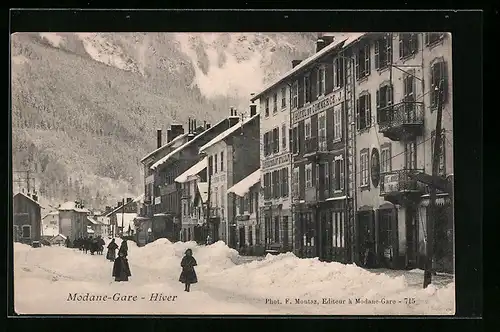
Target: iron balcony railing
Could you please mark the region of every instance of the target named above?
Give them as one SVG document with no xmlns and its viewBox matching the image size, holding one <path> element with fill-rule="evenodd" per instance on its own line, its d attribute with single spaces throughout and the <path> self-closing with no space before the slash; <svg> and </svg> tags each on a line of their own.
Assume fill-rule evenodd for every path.
<svg viewBox="0 0 500 332">
<path fill-rule="evenodd" d="M 313 153 L 317 151 L 318 149 L 318 141 L 317 137 L 311 137 L 305 140 L 305 154 Z"/>
<path fill-rule="evenodd" d="M 403 101 L 397 104 L 388 106 L 378 110 L 378 122 L 381 133 L 395 127 L 398 127 L 404 125 L 415 125 L 424 124 L 424 105 L 422 102 L 410 101 Z"/>
<path fill-rule="evenodd" d="M 380 191 L 381 195 L 392 193 L 401 192 L 408 192 L 423 191 L 425 187 L 410 175 L 421 173 L 425 170 L 422 169 L 401 169 L 381 174 Z"/>
</svg>

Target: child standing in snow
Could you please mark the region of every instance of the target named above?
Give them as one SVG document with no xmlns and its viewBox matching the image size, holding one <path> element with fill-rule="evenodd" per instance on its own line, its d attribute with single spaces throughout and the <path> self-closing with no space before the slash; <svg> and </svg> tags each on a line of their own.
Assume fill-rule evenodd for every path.
<svg viewBox="0 0 500 332">
<path fill-rule="evenodd" d="M 190 291 L 190 285 L 196 283 L 197 283 L 197 276 L 193 266 L 197 266 L 197 263 L 195 259 L 192 255 L 192 250 L 187 248 L 185 255 L 182 259 L 181 263 L 182 271 L 179 280 L 180 282 L 185 284 L 185 291 L 188 292 Z"/>
</svg>

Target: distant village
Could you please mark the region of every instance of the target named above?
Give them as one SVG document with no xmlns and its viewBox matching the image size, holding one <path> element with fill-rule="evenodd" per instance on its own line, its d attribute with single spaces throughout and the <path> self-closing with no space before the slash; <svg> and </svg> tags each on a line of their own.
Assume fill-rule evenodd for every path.
<svg viewBox="0 0 500 332">
<path fill-rule="evenodd" d="M 160 238 L 176 241 L 195 241 L 199 243 L 212 243 L 219 240 L 247 255 L 262 255 L 266 253 L 292 252 L 299 257 L 318 257 L 322 260 L 396 269 L 423 268 L 427 255 L 434 255 L 438 270 L 449 271 L 453 269 L 453 210 L 452 203 L 453 161 L 451 77 L 451 45 L 447 33 L 356 33 L 340 41 L 324 35 L 316 42 L 316 52 L 309 58 L 292 61 L 290 71 L 251 96 L 248 110 L 228 109 L 225 117 L 214 125 L 191 118 L 186 128 L 181 124 L 171 124 L 167 131 L 157 130 L 156 149 L 143 157 L 144 192 L 141 196 L 122 200 L 102 211 L 90 211 L 79 202 L 67 202 L 44 214 L 35 195 L 20 192 L 14 196 L 15 233 L 17 241 L 45 240 L 54 243 L 87 235 L 109 237 L 128 236 L 141 246 Z M 428 236 L 434 236 L 435 251 L 430 254 L 427 246 Z"/>
</svg>

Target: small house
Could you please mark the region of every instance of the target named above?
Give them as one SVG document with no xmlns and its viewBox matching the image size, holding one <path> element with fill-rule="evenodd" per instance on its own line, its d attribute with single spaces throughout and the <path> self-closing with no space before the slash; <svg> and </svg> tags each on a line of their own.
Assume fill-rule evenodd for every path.
<svg viewBox="0 0 500 332">
<path fill-rule="evenodd" d="M 41 207 L 38 201 L 38 196 L 34 194 L 20 192 L 14 195 L 13 202 L 13 235 L 14 241 L 32 245 L 34 241 L 41 241 Z"/>
</svg>

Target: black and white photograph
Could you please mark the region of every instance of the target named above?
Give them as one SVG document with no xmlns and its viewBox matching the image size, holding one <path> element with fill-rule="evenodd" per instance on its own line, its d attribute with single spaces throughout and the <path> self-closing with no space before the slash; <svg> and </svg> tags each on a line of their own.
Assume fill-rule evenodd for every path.
<svg viewBox="0 0 500 332">
<path fill-rule="evenodd" d="M 455 258 L 452 57 L 452 32 L 330 32 L 20 32 L 10 35 L 10 62 L 12 113 L 12 218 L 14 307 L 17 314 L 124 315 L 407 315 L 455 315 Z"/>
</svg>

